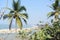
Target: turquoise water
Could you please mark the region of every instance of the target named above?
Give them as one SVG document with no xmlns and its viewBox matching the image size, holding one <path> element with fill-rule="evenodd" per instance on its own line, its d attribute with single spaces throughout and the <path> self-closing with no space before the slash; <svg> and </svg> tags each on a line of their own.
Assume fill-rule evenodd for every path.
<svg viewBox="0 0 60 40">
<path fill-rule="evenodd" d="M 0 29 L 8 29 L 9 27 L 9 25 L 4 24 L 0 24 Z M 13 28 L 15 28 L 14 24 L 12 27 Z"/>
<path fill-rule="evenodd" d="M 0 29 L 9 29 L 9 25 L 5 24 L 0 24 Z M 32 27 L 31 25 L 24 25 L 23 28 L 27 28 Z M 15 24 L 14 26 L 13 24 L 11 28 L 16 28 Z"/>
<path fill-rule="evenodd" d="M 17 37 L 17 34 L 19 33 L 0 33 L 0 38 L 3 38 L 5 40 L 18 40 L 16 39 L 20 40 L 21 39 Z M 0 29 L 8 29 L 9 27 L 9 25 L 5 24 L 0 24 Z M 32 27 L 31 25 L 24 25 L 23 28 L 27 28 Z M 12 25 L 12 28 L 15 28 L 15 25 Z"/>
</svg>

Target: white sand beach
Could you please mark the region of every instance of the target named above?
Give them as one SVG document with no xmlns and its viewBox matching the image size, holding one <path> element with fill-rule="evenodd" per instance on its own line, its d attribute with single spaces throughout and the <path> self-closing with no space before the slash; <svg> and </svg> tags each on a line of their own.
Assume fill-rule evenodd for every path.
<svg viewBox="0 0 60 40">
<path fill-rule="evenodd" d="M 16 36 L 20 30 L 19 28 L 17 29 L 13 28 L 15 29 L 8 30 L 10 29 L 1 29 L 0 32 L 0 40 L 19 40 L 21 39 L 16 37 Z M 27 32 L 29 32 L 29 31 L 38 29 L 38 27 L 36 25 L 35 27 L 27 28 L 23 28 L 21 31 L 23 30 Z"/>
<path fill-rule="evenodd" d="M 21 30 L 19 28 L 16 28 L 18 29 L 14 28 L 10 30 L 8 29 L 2 29 L 1 28 L 0 33 L 15 33 Z M 23 28 L 22 30 L 25 30 L 27 32 L 31 30 L 37 30 L 38 28 L 38 26 L 33 26 L 35 27 L 27 28 Z"/>
</svg>

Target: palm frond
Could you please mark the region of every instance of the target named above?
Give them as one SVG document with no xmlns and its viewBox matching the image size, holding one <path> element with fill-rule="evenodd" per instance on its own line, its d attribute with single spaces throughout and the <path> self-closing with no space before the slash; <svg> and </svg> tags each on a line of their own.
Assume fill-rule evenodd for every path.
<svg viewBox="0 0 60 40">
<path fill-rule="evenodd" d="M 21 4 L 20 0 L 17 1 L 18 10 L 20 8 L 20 4 Z"/>
<path fill-rule="evenodd" d="M 28 19 L 28 14 L 25 13 L 22 13 L 18 14 L 18 15 L 23 18 Z"/>
<path fill-rule="evenodd" d="M 14 13 L 14 11 L 10 11 L 10 13 Z"/>
<path fill-rule="evenodd" d="M 3 19 L 5 19 L 13 16 L 13 14 L 5 14 L 3 17 Z"/>
<path fill-rule="evenodd" d="M 16 2 L 13 0 L 13 9 L 16 10 L 17 10 L 18 6 L 17 2 Z"/>
<path fill-rule="evenodd" d="M 19 0 L 16 2 L 13 0 L 13 9 L 16 11 L 19 9 L 20 5 L 19 1 L 21 0 Z"/>
<path fill-rule="evenodd" d="M 51 6 L 49 6 L 50 8 L 54 10 L 55 9 Z"/>
<path fill-rule="evenodd" d="M 27 20 L 23 18 L 23 20 L 27 25 Z"/>
<path fill-rule="evenodd" d="M 20 18 L 18 17 L 16 17 L 16 21 L 17 25 L 21 30 L 22 28 L 22 22 Z"/>
<path fill-rule="evenodd" d="M 13 6 L 12 4 L 14 10 L 15 8 L 15 1 L 13 0 Z"/>
<path fill-rule="evenodd" d="M 9 23 L 10 21 L 9 26 L 9 30 L 11 30 L 12 23 L 13 19 L 13 17 L 9 18 Z"/>
<path fill-rule="evenodd" d="M 56 12 L 50 12 L 47 14 L 48 18 L 56 14 L 54 13 Z"/>
<path fill-rule="evenodd" d="M 22 10 L 26 11 L 26 8 L 23 6 L 21 6 L 18 11 L 24 11 Z"/>
<path fill-rule="evenodd" d="M 52 4 L 52 5 L 55 11 L 58 7 L 59 5 L 59 0 L 56 0 L 55 3 Z"/>
</svg>

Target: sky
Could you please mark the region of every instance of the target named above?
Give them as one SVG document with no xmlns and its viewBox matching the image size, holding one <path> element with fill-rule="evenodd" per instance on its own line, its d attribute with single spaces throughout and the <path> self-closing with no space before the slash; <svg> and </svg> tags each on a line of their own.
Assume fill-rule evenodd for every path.
<svg viewBox="0 0 60 40">
<path fill-rule="evenodd" d="M 50 22 L 51 19 L 49 18 L 48 20 L 47 16 L 48 12 L 51 12 L 53 10 L 48 6 L 52 6 L 51 5 L 53 1 L 47 0 L 21 0 L 21 5 L 26 7 L 28 16 L 29 16 L 28 23 L 30 25 L 35 25 L 39 23 L 39 21 L 43 21 L 44 23 L 49 22 Z M 1 9 L 1 8 L 6 7 L 6 5 L 7 0 L 0 0 L 0 11 Z M 12 3 L 12 0 L 8 0 L 8 6 L 7 7 L 12 8 L 12 4 L 11 6 Z M 7 21 L 7 20 L 2 21 L 2 18 L 0 21 L 0 24 L 8 24 Z"/>
</svg>

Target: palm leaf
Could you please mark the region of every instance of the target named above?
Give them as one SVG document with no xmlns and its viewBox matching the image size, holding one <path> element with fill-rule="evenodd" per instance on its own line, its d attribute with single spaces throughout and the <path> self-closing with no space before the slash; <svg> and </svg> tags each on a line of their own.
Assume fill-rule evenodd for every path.
<svg viewBox="0 0 60 40">
<path fill-rule="evenodd" d="M 11 30 L 12 20 L 13 22 L 13 17 L 9 18 L 9 23 L 10 21 L 9 26 L 9 30 Z"/>
<path fill-rule="evenodd" d="M 15 8 L 15 1 L 13 0 L 13 6 L 12 4 L 14 10 Z"/>
<path fill-rule="evenodd" d="M 23 18 L 24 21 L 27 25 L 27 20 Z"/>
<path fill-rule="evenodd" d="M 50 12 L 47 14 L 48 18 L 56 14 L 54 13 L 56 12 Z"/>
<path fill-rule="evenodd" d="M 18 9 L 18 5 L 17 2 L 16 2 L 13 0 L 13 9 L 16 10 Z"/>
<path fill-rule="evenodd" d="M 18 0 L 17 2 L 18 10 L 20 7 L 20 0 Z"/>
<path fill-rule="evenodd" d="M 19 1 L 21 0 L 19 0 L 16 2 L 13 0 L 13 9 L 16 11 L 19 9 L 20 5 Z"/>
<path fill-rule="evenodd" d="M 58 7 L 59 5 L 59 0 L 56 0 L 55 3 L 52 4 L 52 5 L 55 11 Z"/>
<path fill-rule="evenodd" d="M 22 28 L 22 22 L 20 18 L 18 17 L 16 17 L 16 21 L 17 25 L 21 30 Z"/>
<path fill-rule="evenodd" d="M 28 19 L 28 14 L 25 13 L 22 13 L 18 14 L 18 15 L 23 18 Z"/>
<path fill-rule="evenodd" d="M 18 11 L 24 11 L 22 10 L 26 11 L 26 8 L 23 6 L 21 6 Z"/>
<path fill-rule="evenodd" d="M 13 16 L 13 14 L 5 14 L 3 17 L 3 19 L 5 19 Z"/>
<path fill-rule="evenodd" d="M 55 9 L 51 6 L 49 6 L 50 8 L 54 10 Z"/>
<path fill-rule="evenodd" d="M 14 11 L 10 11 L 10 13 L 14 13 Z"/>
</svg>

